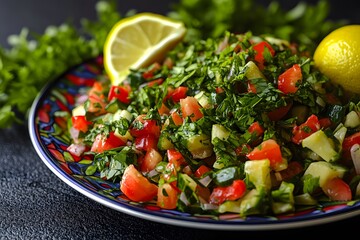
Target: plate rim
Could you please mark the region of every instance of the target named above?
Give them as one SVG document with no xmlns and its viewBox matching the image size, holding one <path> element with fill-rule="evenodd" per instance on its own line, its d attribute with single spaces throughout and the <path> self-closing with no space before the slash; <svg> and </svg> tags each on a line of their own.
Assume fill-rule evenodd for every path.
<svg viewBox="0 0 360 240">
<path fill-rule="evenodd" d="M 51 171 L 54 174 L 70 187 L 92 200 L 117 211 L 146 220 L 169 225 L 192 228 L 213 230 L 250 231 L 259 231 L 292 229 L 296 228 L 307 227 L 329 223 L 354 217 L 360 214 L 360 205 L 353 209 L 348 209 L 340 212 L 334 211 L 329 213 L 325 216 L 314 216 L 310 219 L 294 219 L 288 218 L 284 221 L 280 219 L 270 222 L 262 223 L 242 222 L 235 222 L 218 220 L 220 222 L 210 221 L 206 221 L 178 218 L 174 216 L 169 216 L 162 214 L 156 214 L 156 212 L 142 211 L 134 207 L 129 206 L 124 203 L 117 202 L 95 192 L 76 181 L 73 177 L 57 166 L 54 162 L 55 161 L 42 143 L 39 137 L 36 121 L 36 113 L 43 99 L 49 94 L 51 89 L 68 73 L 82 65 L 95 59 L 95 58 L 82 62 L 66 70 L 61 74 L 48 82 L 37 95 L 30 108 L 28 118 L 28 130 L 31 142 L 37 154 L 44 163 Z"/>
</svg>

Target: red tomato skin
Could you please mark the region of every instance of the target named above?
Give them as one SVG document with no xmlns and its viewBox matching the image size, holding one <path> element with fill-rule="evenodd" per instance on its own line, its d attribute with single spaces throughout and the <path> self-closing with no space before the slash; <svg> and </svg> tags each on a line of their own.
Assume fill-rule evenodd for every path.
<svg viewBox="0 0 360 240">
<path fill-rule="evenodd" d="M 90 112 L 97 116 L 101 115 L 106 113 L 106 108 L 105 110 L 106 104 L 104 100 L 104 99 L 96 95 L 89 95 L 88 102 L 89 103 L 87 106 L 86 111 L 89 112 Z"/>
<path fill-rule="evenodd" d="M 251 160 L 256 160 L 269 159 L 271 168 L 276 168 L 276 165 L 282 163 L 283 161 L 280 147 L 276 141 L 272 139 L 264 140 L 261 144 L 254 148 L 251 152 L 246 155 L 247 158 Z"/>
<path fill-rule="evenodd" d="M 280 107 L 272 111 L 267 113 L 268 116 L 271 121 L 278 121 L 285 117 L 287 113 L 288 113 L 291 108 L 293 104 L 292 102 L 290 103 L 289 103 L 285 106 Z"/>
<path fill-rule="evenodd" d="M 186 161 L 182 154 L 178 151 L 174 149 L 169 149 L 168 151 L 167 149 L 167 154 L 169 163 L 173 164 L 176 169 L 179 169 L 182 165 L 186 165 Z"/>
<path fill-rule="evenodd" d="M 104 89 L 104 88 L 102 84 L 98 82 L 94 82 L 94 83 L 91 89 L 89 90 L 88 95 L 89 96 L 96 96 L 102 99 L 106 98 L 105 97 L 103 93 Z"/>
<path fill-rule="evenodd" d="M 260 69 L 263 69 L 264 67 L 264 61 L 265 63 L 264 54 L 263 56 L 265 47 L 269 50 L 270 54 L 273 56 L 275 55 L 275 51 L 271 45 L 267 42 L 265 40 L 254 45 L 253 48 L 256 52 L 254 59 L 258 64 Z"/>
<path fill-rule="evenodd" d="M 158 110 L 158 113 L 161 115 L 168 115 L 170 114 L 170 110 L 163 102 L 161 106 Z"/>
<path fill-rule="evenodd" d="M 85 116 L 72 116 L 72 123 L 74 128 L 78 130 L 83 132 L 87 132 L 89 127 L 92 123 L 93 122 L 87 121 Z"/>
<path fill-rule="evenodd" d="M 177 111 L 173 111 L 171 114 L 172 121 L 173 121 L 176 126 L 178 126 L 182 125 L 183 121 L 183 119 Z"/>
<path fill-rule="evenodd" d="M 110 101 L 114 99 L 118 99 L 119 101 L 123 103 L 128 104 L 130 103 L 129 92 L 130 94 L 130 87 L 122 86 L 118 86 L 112 85 L 109 91 L 108 96 L 108 101 Z"/>
<path fill-rule="evenodd" d="M 135 139 L 135 148 L 139 150 L 145 151 L 149 151 L 152 149 L 157 149 L 157 144 L 158 138 L 151 134 L 149 134 L 147 135 L 140 136 Z"/>
<path fill-rule="evenodd" d="M 120 189 L 130 200 L 137 202 L 144 202 L 152 200 L 156 196 L 158 191 L 158 187 L 154 184 L 152 183 L 145 177 L 131 164 L 125 170 L 121 180 Z"/>
<path fill-rule="evenodd" d="M 183 86 L 179 86 L 181 87 L 176 88 L 172 93 L 170 97 L 175 103 L 176 101 L 176 103 L 180 101 L 180 99 L 183 99 L 187 97 L 187 94 L 188 88 Z"/>
<path fill-rule="evenodd" d="M 202 165 L 195 171 L 194 175 L 195 177 L 200 178 L 206 173 L 212 170 L 208 167 L 204 165 Z"/>
<path fill-rule="evenodd" d="M 157 206 L 158 206 L 164 209 L 175 209 L 177 206 L 178 192 L 172 185 L 168 183 L 164 183 L 164 184 L 158 187 L 157 200 Z"/>
<path fill-rule="evenodd" d="M 300 173 L 304 170 L 303 166 L 298 162 L 296 161 L 292 161 L 288 163 L 288 167 L 285 169 L 279 172 L 283 180 L 288 180 Z"/>
<path fill-rule="evenodd" d="M 180 99 L 180 105 L 182 113 L 183 118 L 185 118 L 189 116 L 192 122 L 194 122 L 203 117 L 203 114 L 200 109 L 201 109 L 201 107 L 197 101 L 195 97 L 191 97 L 189 96 L 183 99 Z"/>
<path fill-rule="evenodd" d="M 291 68 L 288 69 L 278 77 L 278 89 L 284 93 L 287 94 L 293 93 L 297 92 L 298 88 L 296 85 L 300 82 L 302 81 L 302 75 L 301 68 L 298 64 L 294 64 Z"/>
<path fill-rule="evenodd" d="M 319 130 L 321 126 L 317 116 L 313 114 L 310 116 L 309 116 L 305 123 L 303 123 L 299 126 L 294 126 L 293 130 L 292 131 L 293 136 L 292 138 L 292 142 L 299 144 L 301 143 L 303 139 L 309 136 L 313 133 Z"/>
<path fill-rule="evenodd" d="M 322 188 L 325 194 L 333 201 L 350 201 L 352 198 L 352 194 L 351 190 L 349 186 L 343 179 L 339 178 L 334 178 L 325 183 L 325 184 Z"/>
<path fill-rule="evenodd" d="M 263 132 L 264 134 L 264 129 L 260 124 L 259 122 L 254 122 L 249 126 L 248 131 L 253 134 L 254 134 L 258 137 L 262 136 Z"/>
<path fill-rule="evenodd" d="M 230 186 L 220 187 L 215 187 L 211 193 L 210 197 L 209 199 L 210 203 L 214 204 L 219 205 L 228 200 L 236 200 L 240 198 L 245 194 L 246 190 L 246 185 L 244 181 L 239 179 L 238 180 L 234 180 L 232 184 Z"/>
<path fill-rule="evenodd" d="M 345 138 L 342 144 L 342 156 L 344 160 L 351 160 L 351 155 L 350 150 L 352 146 L 356 144 L 360 144 L 360 132 L 358 132 L 346 137 Z"/>
<path fill-rule="evenodd" d="M 101 153 L 107 150 L 109 150 L 117 147 L 124 146 L 127 144 L 121 140 L 121 139 L 114 135 L 114 132 L 110 132 L 109 136 L 106 139 L 106 136 L 100 134 L 96 136 L 95 140 L 92 145 L 91 150 L 91 151 L 99 153 Z"/>
<path fill-rule="evenodd" d="M 257 93 L 257 90 L 255 84 L 252 84 L 249 80 L 247 83 L 247 91 L 250 93 Z"/>
<path fill-rule="evenodd" d="M 160 153 L 157 150 L 153 149 L 149 149 L 151 150 L 147 151 L 143 159 L 142 160 L 141 165 L 140 167 L 142 172 L 149 172 L 154 169 L 158 163 L 162 161 L 162 157 Z"/>
<path fill-rule="evenodd" d="M 158 125 L 156 120 L 150 119 L 144 119 L 145 115 L 139 115 L 134 121 L 130 127 L 129 131 L 132 136 L 135 137 L 145 136 L 149 134 L 151 134 L 157 138 L 160 136 L 160 126 Z M 133 124 L 137 121 L 140 122 L 141 128 L 139 128 L 135 127 L 135 124 Z"/>
</svg>

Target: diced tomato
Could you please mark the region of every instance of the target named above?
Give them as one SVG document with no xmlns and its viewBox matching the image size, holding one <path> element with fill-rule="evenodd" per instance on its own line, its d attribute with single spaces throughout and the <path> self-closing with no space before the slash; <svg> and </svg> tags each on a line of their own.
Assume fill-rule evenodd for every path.
<svg viewBox="0 0 360 240">
<path fill-rule="evenodd" d="M 147 151 L 142 161 L 141 166 L 141 171 L 144 172 L 148 172 L 154 169 L 158 163 L 162 161 L 162 156 L 158 151 L 154 149 L 149 149 L 151 150 Z"/>
<path fill-rule="evenodd" d="M 164 184 L 158 187 L 157 200 L 157 206 L 158 206 L 164 209 L 175 209 L 177 206 L 178 192 L 172 185 L 168 183 L 164 183 Z"/>
<path fill-rule="evenodd" d="M 285 181 L 290 179 L 303 171 L 303 167 L 299 162 L 295 161 L 292 161 L 288 163 L 288 167 L 285 169 L 279 172 L 281 176 L 282 180 L 284 180 Z"/>
<path fill-rule="evenodd" d="M 202 186 L 201 184 L 197 184 L 195 191 L 196 195 L 201 199 L 207 201 L 205 202 L 209 202 L 210 201 L 210 197 L 211 193 L 209 188 L 207 187 Z"/>
<path fill-rule="evenodd" d="M 85 106 L 86 106 L 86 111 L 94 114 L 95 115 L 101 115 L 106 113 L 106 108 L 105 110 L 106 104 L 104 100 L 104 99 L 96 95 L 91 95 L 89 97 Z"/>
<path fill-rule="evenodd" d="M 176 126 L 178 126 L 182 125 L 183 121 L 182 117 L 181 117 L 177 111 L 173 111 L 171 114 L 172 121 L 173 121 Z"/>
<path fill-rule="evenodd" d="M 349 186 L 343 179 L 339 178 L 336 177 L 326 182 L 322 188 L 325 194 L 333 201 L 350 201 L 352 198 L 352 194 L 351 190 Z"/>
<path fill-rule="evenodd" d="M 109 136 L 107 138 L 106 136 L 102 134 L 98 134 L 95 138 L 95 140 L 92 145 L 91 147 L 91 151 L 99 153 L 101 153 L 107 150 L 126 145 L 126 143 L 115 135 L 114 132 L 110 132 Z"/>
<path fill-rule="evenodd" d="M 163 78 L 158 78 L 160 79 L 153 80 L 145 84 L 148 86 L 149 87 L 157 86 L 162 84 L 164 80 Z"/>
<path fill-rule="evenodd" d="M 184 86 L 181 86 L 169 92 L 165 98 L 167 101 L 167 99 L 171 99 L 176 103 L 180 101 L 180 99 L 183 99 L 187 97 L 187 94 L 188 88 Z"/>
<path fill-rule="evenodd" d="M 249 126 L 248 131 L 251 135 L 252 133 L 252 138 L 250 143 L 249 141 L 249 145 L 251 146 L 255 146 L 259 144 L 262 140 L 262 138 L 261 138 L 264 132 L 264 128 L 258 123 L 260 122 L 254 122 Z"/>
<path fill-rule="evenodd" d="M 247 91 L 250 93 L 257 93 L 257 90 L 255 84 L 252 84 L 250 80 L 248 81 L 247 82 Z"/>
<path fill-rule="evenodd" d="M 148 135 L 143 135 L 136 138 L 135 141 L 135 145 L 136 149 L 145 151 L 149 151 L 152 149 L 157 149 L 157 146 L 158 138 L 151 134 L 146 134 Z"/>
<path fill-rule="evenodd" d="M 183 118 L 190 117 L 191 121 L 194 122 L 203 117 L 203 113 L 201 111 L 201 107 L 195 97 L 187 96 L 189 97 L 183 98 L 185 99 L 180 99 L 180 105 L 182 113 Z"/>
<path fill-rule="evenodd" d="M 170 111 L 170 110 L 163 102 L 161 106 L 158 110 L 158 113 L 161 115 L 169 115 Z"/>
<path fill-rule="evenodd" d="M 177 170 L 174 164 L 169 162 L 166 166 L 165 170 L 163 174 L 163 177 L 165 181 L 170 181 L 172 177 L 178 176 L 177 175 Z M 172 181 L 171 184 L 174 184 Z"/>
<path fill-rule="evenodd" d="M 216 91 L 217 94 L 220 94 L 224 92 L 224 89 L 220 87 L 216 87 L 215 91 Z"/>
<path fill-rule="evenodd" d="M 152 183 L 145 177 L 131 164 L 126 168 L 122 177 L 120 188 L 120 189 L 130 200 L 138 202 L 144 202 L 152 200 L 157 195 L 158 191 L 158 187 L 154 184 Z"/>
<path fill-rule="evenodd" d="M 319 122 L 318 118 L 316 115 L 312 114 L 313 115 L 309 116 L 305 123 L 303 123 L 299 126 L 294 126 L 293 130 L 292 131 L 293 136 L 292 138 L 292 142 L 299 144 L 301 143 L 303 139 L 309 136 L 313 133 L 319 130 L 321 126 Z"/>
<path fill-rule="evenodd" d="M 194 175 L 195 177 L 200 178 L 206 173 L 210 171 L 211 169 L 208 167 L 204 165 L 202 165 L 195 171 Z"/>
<path fill-rule="evenodd" d="M 108 96 L 108 101 L 110 101 L 114 99 L 118 99 L 121 102 L 127 104 L 131 103 L 130 102 L 129 94 L 131 90 L 130 86 L 126 85 L 127 86 L 118 86 L 112 85 L 109 91 Z"/>
<path fill-rule="evenodd" d="M 102 99 L 106 98 L 105 97 L 103 93 L 104 89 L 103 85 L 99 82 L 94 82 L 94 83 L 91 89 L 90 90 L 89 89 L 88 96 L 96 96 Z"/>
<path fill-rule="evenodd" d="M 153 78 L 155 73 L 159 70 L 161 69 L 161 65 L 160 64 L 156 62 L 156 63 L 153 64 L 150 69 L 149 69 L 142 74 L 143 78 L 148 79 L 149 79 Z"/>
<path fill-rule="evenodd" d="M 186 165 L 187 163 L 185 159 L 182 154 L 178 151 L 174 149 L 170 149 L 168 150 L 167 151 L 168 161 L 174 165 L 176 169 L 179 169 L 181 165 Z"/>
<path fill-rule="evenodd" d="M 345 160 L 351 160 L 351 155 L 350 150 L 352 146 L 356 144 L 360 144 L 360 132 L 357 132 L 353 134 L 344 138 L 342 145 L 342 152 L 343 150 L 342 156 L 344 159 Z"/>
<path fill-rule="evenodd" d="M 295 64 L 290 68 L 288 69 L 278 77 L 278 89 L 284 93 L 287 94 L 291 93 L 295 93 L 298 89 L 298 85 L 302 80 L 302 73 L 301 68 L 299 64 Z"/>
<path fill-rule="evenodd" d="M 293 104 L 293 102 L 288 102 L 286 106 L 283 106 L 276 109 L 267 113 L 268 116 L 271 121 L 278 121 L 285 117 L 287 113 L 288 113 L 291 108 Z"/>
<path fill-rule="evenodd" d="M 263 136 L 262 135 L 264 132 L 264 128 L 258 123 L 260 122 L 255 121 L 257 122 L 254 122 L 249 126 L 248 131 L 252 134 L 253 134 L 257 137 Z"/>
<path fill-rule="evenodd" d="M 235 148 L 235 152 L 237 156 L 246 156 L 246 154 L 248 154 L 251 150 L 252 152 L 252 147 L 248 144 L 242 144 L 242 145 Z"/>
<path fill-rule="evenodd" d="M 254 59 L 258 64 L 259 68 L 262 69 L 264 68 L 264 63 L 265 61 L 264 56 L 264 52 L 265 48 L 267 48 L 272 56 L 276 55 L 275 54 L 275 51 L 271 45 L 267 42 L 265 41 L 261 41 L 253 46 L 253 48 L 256 52 Z"/>
<path fill-rule="evenodd" d="M 321 128 L 327 128 L 331 126 L 332 124 L 332 122 L 330 118 L 326 117 L 324 118 L 319 119 L 319 123 Z"/>
<path fill-rule="evenodd" d="M 144 119 L 146 115 L 139 115 L 134 121 L 131 125 L 129 130 L 130 134 L 134 137 L 145 136 L 151 134 L 157 138 L 160 136 L 160 126 L 158 125 L 156 120 L 152 119 Z"/>
<path fill-rule="evenodd" d="M 247 158 L 251 160 L 256 160 L 269 159 L 271 168 L 274 169 L 280 164 L 283 163 L 282 155 L 281 150 L 279 145 L 276 141 L 272 139 L 264 140 L 261 144 L 254 148 L 251 152 L 246 155 Z"/>
<path fill-rule="evenodd" d="M 85 133 L 86 132 L 88 131 L 89 125 L 93 124 L 92 123 L 91 121 L 87 121 L 85 116 L 72 116 L 72 124 L 74 128 Z"/>
<path fill-rule="evenodd" d="M 246 190 L 246 185 L 244 181 L 239 179 L 238 180 L 234 180 L 232 184 L 230 186 L 220 187 L 215 187 L 211 193 L 210 198 L 210 203 L 214 204 L 219 205 L 228 200 L 236 200 L 240 198 L 245 194 Z"/>
</svg>

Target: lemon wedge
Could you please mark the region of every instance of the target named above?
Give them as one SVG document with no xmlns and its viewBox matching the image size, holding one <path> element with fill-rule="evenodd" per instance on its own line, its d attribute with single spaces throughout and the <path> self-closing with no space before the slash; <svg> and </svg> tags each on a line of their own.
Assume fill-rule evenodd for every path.
<svg viewBox="0 0 360 240">
<path fill-rule="evenodd" d="M 330 33 L 323 39 L 315 50 L 314 57 L 315 66 L 333 82 L 342 86 L 347 91 L 353 93 L 360 94 L 360 79 L 359 75 L 360 71 L 360 25 L 346 25 L 335 30 Z"/>
<path fill-rule="evenodd" d="M 139 13 L 130 17 L 124 18 L 115 24 L 109 33 L 105 41 L 103 54 L 104 56 L 104 64 L 105 70 L 109 77 L 112 85 L 117 85 L 125 79 L 132 69 L 137 69 L 148 66 L 152 63 L 162 61 L 167 52 L 173 48 L 182 40 L 186 33 L 186 29 L 183 23 L 158 14 L 150 13 Z"/>
</svg>

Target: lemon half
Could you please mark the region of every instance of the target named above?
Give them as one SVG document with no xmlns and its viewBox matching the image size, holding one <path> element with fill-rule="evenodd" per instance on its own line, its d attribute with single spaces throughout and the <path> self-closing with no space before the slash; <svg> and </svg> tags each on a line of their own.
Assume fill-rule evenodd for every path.
<svg viewBox="0 0 360 240">
<path fill-rule="evenodd" d="M 335 30 L 328 34 L 320 43 L 316 49 L 314 55 L 314 60 L 315 66 L 333 82 L 343 87 L 345 91 L 360 94 L 360 25 L 346 25 Z"/>
<path fill-rule="evenodd" d="M 104 45 L 104 66 L 112 84 L 117 85 L 123 81 L 130 72 L 130 69 L 138 69 L 149 65 L 155 62 L 163 60 L 167 52 L 177 45 L 181 41 L 185 35 L 186 29 L 183 23 L 158 14 L 150 13 L 139 13 L 130 17 L 124 18 L 115 24 L 108 35 Z"/>
</svg>

